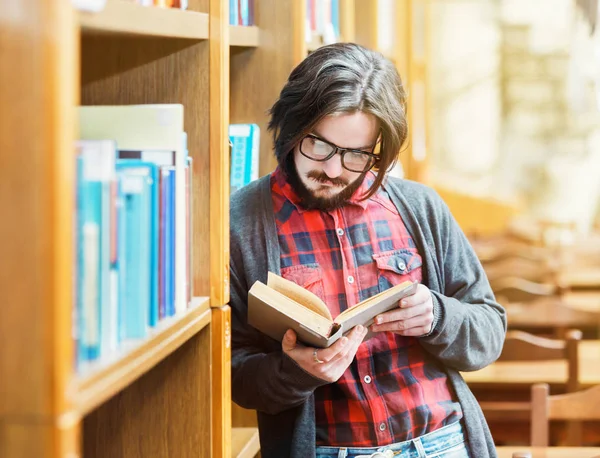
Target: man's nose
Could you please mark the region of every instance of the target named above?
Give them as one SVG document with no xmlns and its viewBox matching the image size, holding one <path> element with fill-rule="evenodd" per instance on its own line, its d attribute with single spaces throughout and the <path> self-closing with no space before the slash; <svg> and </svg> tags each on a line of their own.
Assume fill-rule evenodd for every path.
<svg viewBox="0 0 600 458">
<path fill-rule="evenodd" d="M 343 169 L 341 161 L 341 154 L 336 154 L 331 158 L 323 163 L 323 170 L 327 175 L 327 176 L 331 178 L 335 178 L 339 177 L 342 173 Z"/>
</svg>

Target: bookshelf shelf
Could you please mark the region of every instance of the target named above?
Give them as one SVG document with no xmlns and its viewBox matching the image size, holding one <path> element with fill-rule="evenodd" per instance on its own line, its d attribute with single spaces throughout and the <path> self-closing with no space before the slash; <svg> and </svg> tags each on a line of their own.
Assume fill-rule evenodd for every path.
<svg viewBox="0 0 600 458">
<path fill-rule="evenodd" d="M 260 449 L 259 433 L 257 428 L 247 427 L 242 427 L 238 428 L 232 428 L 232 458 L 254 458 Z"/>
<path fill-rule="evenodd" d="M 256 26 L 239 26 L 229 25 L 230 46 L 239 47 L 258 47 L 260 40 L 260 29 Z"/>
<path fill-rule="evenodd" d="M 209 17 L 206 13 L 169 8 L 147 7 L 121 0 L 108 0 L 104 10 L 98 13 L 79 12 L 79 21 L 83 33 L 93 33 L 129 35 L 163 37 L 199 40 L 209 39 Z"/>
<path fill-rule="evenodd" d="M 210 300 L 206 297 L 197 297 L 192 300 L 192 306 L 184 315 L 165 319 L 151 334 L 149 338 L 140 342 L 132 342 L 131 346 L 125 348 L 113 358 L 95 363 L 83 368 L 82 372 L 75 380 L 74 394 L 76 410 L 83 416 L 115 394 L 128 386 L 142 375 L 162 361 L 188 340 L 211 322 Z"/>
</svg>

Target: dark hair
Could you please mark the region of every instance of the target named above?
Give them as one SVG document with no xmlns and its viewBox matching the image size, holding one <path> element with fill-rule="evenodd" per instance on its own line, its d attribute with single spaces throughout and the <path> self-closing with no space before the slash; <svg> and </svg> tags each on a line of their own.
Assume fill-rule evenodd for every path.
<svg viewBox="0 0 600 458">
<path fill-rule="evenodd" d="M 270 110 L 271 117 L 268 128 L 272 131 L 275 145 L 275 153 L 280 167 L 285 170 L 285 165 L 288 157 L 299 142 L 324 117 L 331 114 L 361 112 L 372 114 L 377 118 L 381 134 L 377 177 L 364 199 L 374 194 L 381 185 L 387 171 L 397 160 L 401 147 L 407 138 L 406 95 L 399 75 L 392 62 L 379 53 L 351 43 L 338 43 L 319 48 L 307 56 L 291 73 L 277 100 Z"/>
</svg>

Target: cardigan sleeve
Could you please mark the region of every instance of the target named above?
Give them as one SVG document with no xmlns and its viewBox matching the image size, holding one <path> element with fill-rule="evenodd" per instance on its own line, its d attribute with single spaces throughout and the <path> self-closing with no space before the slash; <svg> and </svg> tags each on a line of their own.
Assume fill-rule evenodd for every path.
<svg viewBox="0 0 600 458">
<path fill-rule="evenodd" d="M 316 388 L 329 383 L 308 373 L 282 351 L 281 344 L 256 330 L 247 323 L 247 304 L 249 285 L 248 278 L 266 277 L 267 273 L 266 255 L 261 256 L 256 254 L 265 251 L 264 231 L 254 226 L 260 225 L 257 218 L 251 217 L 259 212 L 253 212 L 250 204 L 245 204 L 238 199 L 236 203 L 232 202 L 231 226 L 230 253 L 230 304 L 232 311 L 232 348 L 231 352 L 232 392 L 233 401 L 244 408 L 253 409 L 270 414 L 275 414 L 304 403 L 313 393 Z"/>
<path fill-rule="evenodd" d="M 430 334 L 420 339 L 422 346 L 446 365 L 460 371 L 473 371 L 484 367 L 495 361 L 501 353 L 506 331 L 506 313 L 503 307 L 496 301 L 483 268 L 469 242 L 445 203 L 435 192 L 430 192 L 430 205 L 425 206 L 427 213 L 425 217 L 431 232 L 426 248 L 429 252 L 430 256 L 438 266 L 438 288 L 432 288 L 434 311 L 434 323 Z"/>
</svg>

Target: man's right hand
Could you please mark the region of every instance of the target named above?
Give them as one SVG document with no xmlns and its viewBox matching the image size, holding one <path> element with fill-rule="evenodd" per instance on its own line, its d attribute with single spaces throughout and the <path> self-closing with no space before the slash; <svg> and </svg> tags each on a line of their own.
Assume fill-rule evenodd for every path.
<svg viewBox="0 0 600 458">
<path fill-rule="evenodd" d="M 307 347 L 297 342 L 297 338 L 296 334 L 293 330 L 289 329 L 284 336 L 282 342 L 282 350 L 307 372 L 318 378 L 332 383 L 338 380 L 349 366 L 354 358 L 359 346 L 362 342 L 368 331 L 365 327 L 358 325 L 346 336 L 345 335 L 328 348 L 322 349 L 316 349 L 312 347 Z M 322 363 L 316 362 L 314 358 L 314 351 L 317 350 L 317 357 Z"/>
</svg>

